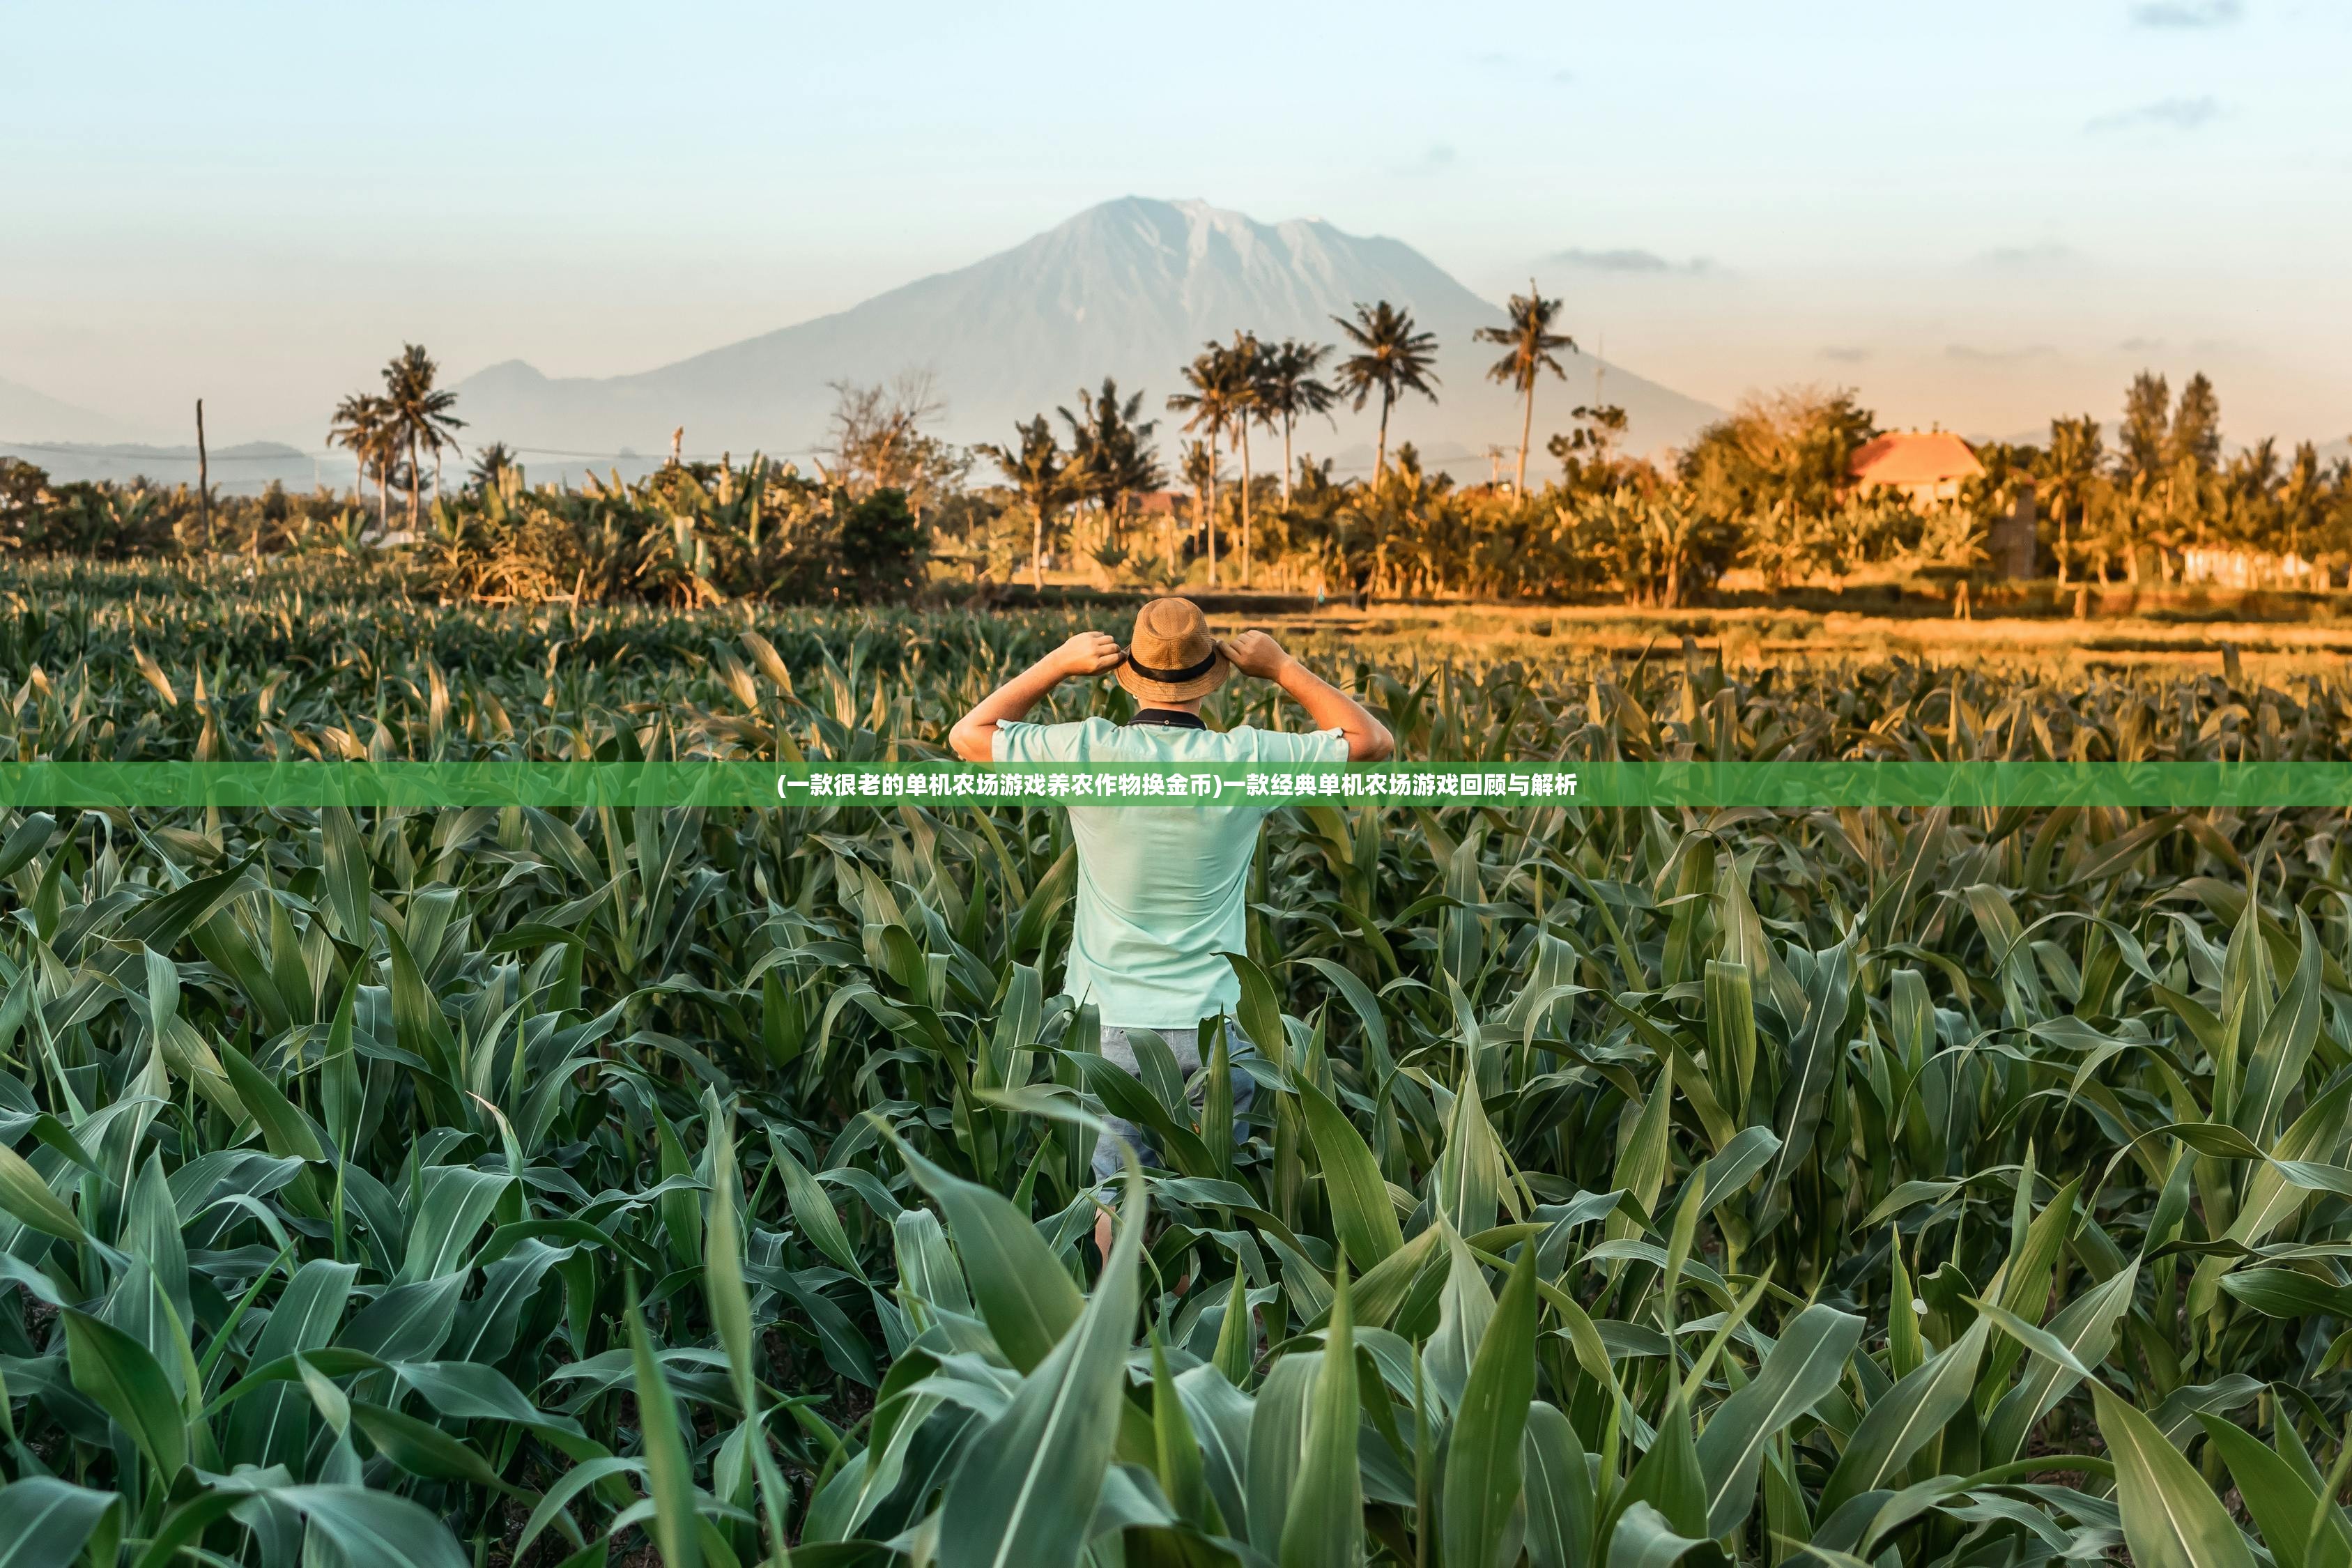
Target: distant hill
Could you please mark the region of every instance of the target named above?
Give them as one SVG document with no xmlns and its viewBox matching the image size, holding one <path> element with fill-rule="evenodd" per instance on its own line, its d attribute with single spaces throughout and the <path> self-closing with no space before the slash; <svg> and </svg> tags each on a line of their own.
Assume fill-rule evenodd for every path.
<svg viewBox="0 0 2352 1568">
<path fill-rule="evenodd" d="M 198 457 L 194 446 L 159 446 L 128 443 L 14 442 L 0 438 L 0 457 L 17 457 L 40 468 L 58 482 L 144 479 L 161 485 L 194 484 L 198 476 Z M 251 442 L 209 449 L 207 468 L 212 488 L 218 494 L 257 494 L 275 480 L 293 491 L 308 491 L 320 478 L 337 487 L 349 485 L 352 468 L 348 460 L 318 462 L 299 448 L 274 442 Z"/>
<path fill-rule="evenodd" d="M 666 451 L 671 428 L 685 426 L 688 450 L 801 454 L 824 440 L 836 380 L 880 383 L 907 369 L 929 370 L 949 405 L 940 433 L 954 441 L 1010 440 L 1014 421 L 1066 404 L 1110 374 L 1125 391 L 1142 390 L 1172 448 L 1173 426 L 1161 406 L 1201 343 L 1247 328 L 1266 338 L 1339 339 L 1330 317 L 1382 298 L 1404 306 L 1439 340 L 1440 405 L 1414 398 L 1391 416 L 1391 444 L 1410 439 L 1429 458 L 1483 479 L 1488 445 L 1516 442 L 1520 425 L 1513 395 L 1484 378 L 1498 350 L 1472 341 L 1475 329 L 1502 322 L 1504 314 L 1401 240 L 1352 236 L 1318 219 L 1266 224 L 1203 204 L 1129 197 L 1100 205 L 1009 250 L 889 291 L 852 308 L 639 374 L 602 379 L 551 379 L 520 360 L 491 366 L 457 385 L 470 437 L 554 449 Z M 1718 411 L 1611 365 L 1602 395 L 1627 409 L 1635 449 L 1681 443 Z M 1537 405 L 1538 461 L 1545 436 L 1568 426 L 1570 408 L 1592 396 L 1595 363 L 1582 354 L 1563 354 L 1568 380 L 1545 382 Z M 1373 423 L 1371 410 L 1301 428 L 1301 450 L 1369 467 Z M 1259 440 L 1253 455 L 1263 470 L 1279 467 L 1279 447 Z M 559 459 L 525 454 L 534 473 Z"/>
<path fill-rule="evenodd" d="M 18 384 L 0 378 L 0 439 L 37 443 L 118 441 L 135 437 L 139 432 L 115 420 L 49 396 Z"/>
</svg>

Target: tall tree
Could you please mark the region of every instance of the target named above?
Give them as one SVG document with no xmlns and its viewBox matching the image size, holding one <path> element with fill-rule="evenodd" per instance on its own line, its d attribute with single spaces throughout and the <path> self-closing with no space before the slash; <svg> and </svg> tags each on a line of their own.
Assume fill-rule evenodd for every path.
<svg viewBox="0 0 2352 1568">
<path fill-rule="evenodd" d="M 2058 527 L 2056 555 L 2059 585 L 2067 584 L 2071 559 L 2070 520 L 2079 516 L 2087 528 L 2089 498 L 2105 463 L 2104 441 L 2098 419 L 2087 414 L 2074 418 L 2061 417 L 2051 421 L 2049 447 L 2042 461 L 2042 476 Z"/>
<path fill-rule="evenodd" d="M 1042 590 L 1045 545 L 1050 523 L 1071 496 L 1074 477 L 1068 458 L 1059 445 L 1047 416 L 1041 413 L 1029 422 L 1016 424 L 1018 447 L 982 443 L 976 449 L 994 462 L 1031 511 L 1033 520 L 1032 586 Z"/>
<path fill-rule="evenodd" d="M 1508 326 L 1479 328 L 1473 336 L 1478 341 L 1504 346 L 1507 352 L 1487 370 L 1488 380 L 1515 386 L 1523 399 L 1523 425 L 1515 472 L 1514 495 L 1524 496 L 1526 468 L 1531 434 L 1533 399 L 1537 384 L 1545 369 L 1564 381 L 1564 371 L 1554 352 L 1564 347 L 1574 353 L 1576 346 L 1570 337 L 1549 330 L 1562 301 L 1543 297 L 1532 278 L 1528 295 L 1513 295 L 1507 303 Z"/>
<path fill-rule="evenodd" d="M 357 467 L 355 488 L 363 484 L 373 469 L 379 489 L 379 528 L 388 529 L 388 496 L 392 452 L 396 443 L 396 430 L 386 400 L 371 394 L 360 393 L 345 396 L 334 409 L 328 438 L 329 446 L 341 446 L 353 454 Z"/>
<path fill-rule="evenodd" d="M 1292 447 L 1295 425 L 1303 415 L 1328 415 L 1339 394 L 1318 374 L 1322 363 L 1333 351 L 1331 345 L 1309 343 L 1294 337 L 1268 349 L 1261 355 L 1255 406 L 1258 418 L 1281 429 L 1284 453 L 1281 496 L 1286 508 L 1291 504 L 1295 464 Z"/>
<path fill-rule="evenodd" d="M 2201 475 L 2213 473 L 2219 467 L 2221 445 L 2218 396 L 2210 379 L 2200 371 L 2183 387 L 2173 417 L 2167 451 L 2169 467 L 2188 467 Z"/>
<path fill-rule="evenodd" d="M 2127 390 L 2123 419 L 2118 433 L 2118 457 L 2125 482 L 2152 483 L 2165 469 L 2170 426 L 2169 392 L 2166 377 L 2144 370 L 2134 378 Z"/>
<path fill-rule="evenodd" d="M 500 488 L 507 474 L 517 468 L 515 453 L 502 441 L 494 441 L 488 446 L 478 449 L 477 456 L 468 474 L 468 483 L 478 491 L 485 492 Z"/>
<path fill-rule="evenodd" d="M 1206 510 L 1209 583 L 1213 587 L 1219 579 L 1215 533 L 1219 444 L 1224 430 L 1244 414 L 1248 392 L 1237 374 L 1238 366 L 1230 348 L 1212 342 L 1181 372 L 1188 389 L 1169 395 L 1168 408 L 1188 415 L 1182 428 L 1205 435 L 1209 459 Z"/>
<path fill-rule="evenodd" d="M 2326 488 L 2315 444 L 2306 440 L 2295 445 L 2288 469 L 2279 487 L 2277 496 L 2287 553 L 2298 556 L 2320 526 L 2326 514 Z"/>
<path fill-rule="evenodd" d="M 817 461 L 827 479 L 860 500 L 885 488 L 904 492 L 919 522 L 962 488 L 971 462 L 968 452 L 931 433 L 929 428 L 948 409 L 929 371 L 901 372 L 888 384 L 862 384 L 841 379 L 828 384 L 837 399 L 830 418 L 829 444 Z"/>
<path fill-rule="evenodd" d="M 1226 374 L 1234 388 L 1234 422 L 1238 437 L 1241 459 L 1240 477 L 1242 586 L 1248 587 L 1252 574 L 1252 468 L 1249 441 L 1250 427 L 1260 416 L 1257 402 L 1261 383 L 1262 345 L 1255 334 L 1236 330 L 1228 353 L 1230 363 Z"/>
<path fill-rule="evenodd" d="M 1180 470 L 1184 482 L 1193 489 L 1195 514 L 1207 522 L 1206 546 L 1212 567 L 1213 584 L 1215 552 L 1214 524 L 1214 500 L 1219 475 L 1217 454 L 1210 445 L 1196 439 L 1185 445 Z M 1171 538 L 1167 554 L 1171 577 L 1174 572 L 1176 555 Z"/>
<path fill-rule="evenodd" d="M 1139 392 L 1121 398 L 1114 378 L 1105 376 L 1098 395 L 1080 388 L 1078 413 L 1062 405 L 1056 412 L 1068 427 L 1075 489 L 1100 510 L 1108 534 L 1111 523 L 1124 519 L 1134 497 L 1161 488 L 1165 472 L 1151 438 L 1158 422 L 1139 418 L 1145 395 Z"/>
<path fill-rule="evenodd" d="M 2275 437 L 2266 437 L 2240 451 L 2230 463 L 2221 483 L 2221 507 L 2229 533 L 2240 545 L 2259 550 L 2274 550 L 2287 527 L 2280 495 L 2282 477 Z M 2183 454 L 2180 462 L 2194 465 L 2194 455 Z"/>
<path fill-rule="evenodd" d="M 436 387 L 437 366 L 421 345 L 408 344 L 383 371 L 385 392 L 383 400 L 408 458 L 410 525 L 412 531 L 421 525 L 421 457 L 429 449 L 434 464 L 436 495 L 440 492 L 442 452 L 457 445 L 454 433 L 466 424 L 450 412 L 457 400 L 455 391 Z"/>
<path fill-rule="evenodd" d="M 1332 317 L 1357 351 L 1340 363 L 1337 373 L 1341 392 L 1352 399 L 1351 407 L 1360 412 L 1377 390 L 1381 406 L 1374 479 L 1376 486 L 1385 475 L 1388 423 L 1392 405 L 1407 392 L 1420 392 L 1435 404 L 1438 378 L 1432 370 L 1435 349 L 1434 334 L 1418 331 L 1409 311 L 1401 310 L 1383 300 L 1371 306 L 1357 303 L 1355 321 Z"/>
</svg>

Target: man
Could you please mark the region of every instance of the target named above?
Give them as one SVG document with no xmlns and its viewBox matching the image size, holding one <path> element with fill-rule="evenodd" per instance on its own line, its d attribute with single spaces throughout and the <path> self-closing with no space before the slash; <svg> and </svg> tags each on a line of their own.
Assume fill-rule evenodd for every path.
<svg viewBox="0 0 2352 1568">
<path fill-rule="evenodd" d="M 1104 633 L 1081 633 L 984 699 L 952 727 L 950 743 L 965 761 L 1035 764 L 1097 763 L 1246 763 L 1295 766 L 1382 760 L 1392 752 L 1392 736 L 1360 703 L 1312 673 L 1265 632 L 1249 631 L 1221 644 L 1192 601 L 1169 597 L 1144 605 L 1126 650 Z M 1246 952 L 1245 897 L 1265 804 L 1172 806 L 1073 806 L 1069 812 L 1078 866 L 1074 933 L 1063 989 L 1077 1003 L 1093 1002 L 1102 1021 L 1102 1055 L 1132 1073 L 1138 1065 L 1129 1030 L 1151 1029 L 1164 1039 L 1189 1078 L 1202 1068 L 1199 1023 L 1238 1005 L 1239 983 L 1222 953 Z M 1234 670 L 1276 682 L 1318 728 L 1308 732 L 1208 729 L 1201 716 L 1202 700 Z M 1113 672 L 1141 705 L 1124 727 L 1102 718 L 1046 726 L 1021 721 L 1060 681 Z M 1118 1149 L 1108 1134 L 1097 1142 L 1094 1173 L 1107 1181 L 1119 1167 Z M 1097 1245 L 1108 1257 L 1111 1217 L 1107 1210 L 1097 1218 Z M 1252 1083 L 1235 1072 L 1235 1109 L 1245 1106 Z M 1140 1130 L 1114 1121 L 1113 1131 L 1142 1145 Z"/>
</svg>

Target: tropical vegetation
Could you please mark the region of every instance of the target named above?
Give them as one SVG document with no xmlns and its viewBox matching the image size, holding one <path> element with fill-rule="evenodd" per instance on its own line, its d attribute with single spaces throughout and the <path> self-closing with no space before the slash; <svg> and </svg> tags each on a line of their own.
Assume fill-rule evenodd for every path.
<svg viewBox="0 0 2352 1568">
<path fill-rule="evenodd" d="M 814 474 L 756 456 L 531 486 L 520 454 L 499 440 L 477 448 L 464 484 L 446 490 L 442 468 L 465 426 L 427 352 L 410 344 L 383 370 L 383 390 L 352 394 L 335 407 L 328 438 L 353 455 L 361 485 L 353 493 L 216 498 L 143 484 L 58 484 L 28 462 L 0 458 L 0 552 L 109 558 L 236 551 L 249 555 L 397 549 L 417 590 L 457 599 L 829 602 L 849 595 L 992 595 L 1021 578 L 1139 589 L 1233 585 L 1352 597 L 1602 598 L 1671 608 L 1730 585 L 1767 593 L 1905 577 L 1952 588 L 1988 571 L 1991 527 L 2024 510 L 2037 520 L 2032 563 L 2063 585 L 2213 581 L 2309 589 L 2352 582 L 2352 458 L 2326 459 L 2314 443 L 2223 447 L 2217 391 L 2200 374 L 2174 396 L 2161 375 L 2136 377 L 2114 435 L 2091 413 L 2053 419 L 2046 443 L 1984 444 L 1981 473 L 1941 500 L 1857 487 L 1851 463 L 1881 427 L 1852 391 L 1801 387 L 1751 397 L 1676 452 L 1630 452 L 1626 411 L 1595 398 L 1542 443 L 1559 470 L 1531 483 L 1538 388 L 1564 377 L 1561 304 L 1533 283 L 1478 340 L 1502 349 L 1487 377 L 1517 394 L 1519 428 L 1492 479 L 1464 483 L 1390 431 L 1401 405 L 1440 395 L 1433 336 L 1392 301 L 1372 301 L 1335 321 L 1342 343 L 1264 340 L 1247 330 L 1203 345 L 1162 399 L 1176 450 L 1164 455 L 1150 394 L 1110 379 L 1015 426 L 1011 439 L 959 448 L 933 433 L 945 406 L 923 374 L 870 385 L 844 383 Z M 1300 428 L 1341 405 L 1379 411 L 1370 468 L 1349 474 L 1297 448 Z M 1281 469 L 1259 473 L 1252 432 L 1280 437 Z M 404 494 L 406 518 L 393 529 L 393 491 Z"/>
</svg>

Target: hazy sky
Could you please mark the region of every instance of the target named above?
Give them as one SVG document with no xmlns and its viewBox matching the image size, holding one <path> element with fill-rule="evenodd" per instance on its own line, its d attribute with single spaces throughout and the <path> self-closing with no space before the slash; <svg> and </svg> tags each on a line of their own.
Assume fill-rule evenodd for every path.
<svg viewBox="0 0 2352 1568">
<path fill-rule="evenodd" d="M 1407 240 L 1490 298 L 1538 277 L 1587 348 L 1711 402 L 1794 381 L 1853 384 L 1885 421 L 2009 435 L 2080 409 L 2112 416 L 2132 370 L 2213 374 L 2231 435 L 2340 439 L 2352 426 L 2352 0 L 1989 0 L 1974 5 L 1807 4 L 1043 5 L 451 5 L 0 4 L 11 66 L 0 95 L 0 378 L 166 433 L 201 393 L 217 441 L 268 435 L 317 445 L 333 395 L 361 385 L 403 339 L 425 341 L 456 376 L 513 356 L 561 375 L 637 370 L 843 306 L 914 277 L 962 265 L 1119 194 L 1201 197 L 1268 219 L 1307 215 Z"/>
</svg>

